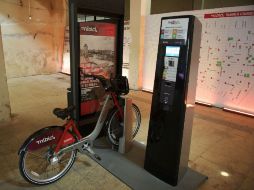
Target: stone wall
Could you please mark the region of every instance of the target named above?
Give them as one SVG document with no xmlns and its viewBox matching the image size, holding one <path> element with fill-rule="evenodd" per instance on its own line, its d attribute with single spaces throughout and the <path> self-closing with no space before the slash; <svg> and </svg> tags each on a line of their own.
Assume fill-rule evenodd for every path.
<svg viewBox="0 0 254 190">
<path fill-rule="evenodd" d="M 8 121 L 10 118 L 10 105 L 8 89 L 7 82 L 6 74 L 5 69 L 4 59 L 1 36 L 1 26 L 0 29 L 0 123 L 4 121 Z"/>
<path fill-rule="evenodd" d="M 64 34 L 64 30 L 66 22 L 66 0 L 2 0 L 0 3 L 0 23 L 2 27 L 2 37 L 7 78 L 12 78 L 33 75 L 55 73 L 62 70 L 61 69 Z"/>
</svg>

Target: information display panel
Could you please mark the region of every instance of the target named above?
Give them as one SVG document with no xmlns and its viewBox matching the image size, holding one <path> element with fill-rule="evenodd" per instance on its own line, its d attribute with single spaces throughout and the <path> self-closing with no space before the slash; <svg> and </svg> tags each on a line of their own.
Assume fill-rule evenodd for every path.
<svg viewBox="0 0 254 190">
<path fill-rule="evenodd" d="M 116 43 L 117 25 L 114 23 L 110 23 L 106 22 L 99 20 L 101 21 L 96 21 L 80 22 L 80 86 L 80 94 L 81 98 L 80 111 L 80 115 L 83 116 L 95 113 L 100 111 L 103 98 L 105 93 L 99 81 L 94 79 L 90 77 L 84 77 L 84 75 L 99 75 L 104 77 L 108 79 L 115 76 L 116 72 L 116 54 L 115 56 Z M 91 17 L 88 18 L 91 20 Z"/>
<path fill-rule="evenodd" d="M 105 0 L 101 1 L 87 0 L 69 0 L 69 6 L 70 58 L 71 87 L 68 91 L 68 106 L 74 106 L 75 108 L 72 113 L 72 117 L 79 127 L 86 125 L 84 128 L 88 128 L 88 120 L 91 124 L 97 122 L 100 111 L 99 111 L 103 101 L 105 93 L 97 81 L 90 78 L 85 78 L 84 74 L 88 75 L 91 74 L 102 75 L 107 78 L 122 75 L 122 67 L 123 57 L 122 53 L 123 49 L 124 10 L 124 0 Z"/>
<path fill-rule="evenodd" d="M 168 56 L 179 57 L 180 51 L 180 46 L 166 46 L 166 52 L 165 56 Z"/>
<path fill-rule="evenodd" d="M 177 82 L 176 81 L 177 70 L 178 64 L 178 58 L 176 57 L 167 57 L 167 55 L 164 59 L 164 64 L 163 79 L 167 81 Z"/>
</svg>

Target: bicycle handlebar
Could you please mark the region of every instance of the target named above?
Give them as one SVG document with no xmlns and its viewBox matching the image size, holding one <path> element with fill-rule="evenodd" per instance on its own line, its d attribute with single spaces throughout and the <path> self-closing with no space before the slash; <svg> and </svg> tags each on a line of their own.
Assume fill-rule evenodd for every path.
<svg viewBox="0 0 254 190">
<path fill-rule="evenodd" d="M 85 74 L 82 76 L 87 77 L 91 77 L 95 79 L 98 79 L 101 83 L 103 87 L 107 90 L 110 86 L 110 80 L 105 78 L 104 76 L 100 75 L 89 75 Z"/>
<path fill-rule="evenodd" d="M 104 89 L 108 92 L 116 92 L 114 93 L 125 95 L 129 93 L 129 88 L 128 79 L 125 77 L 124 76 L 118 77 L 111 79 L 106 79 L 104 76 L 100 75 L 89 75 L 85 74 L 82 76 L 87 77 L 91 77 L 95 79 L 98 79 L 101 83 Z"/>
</svg>

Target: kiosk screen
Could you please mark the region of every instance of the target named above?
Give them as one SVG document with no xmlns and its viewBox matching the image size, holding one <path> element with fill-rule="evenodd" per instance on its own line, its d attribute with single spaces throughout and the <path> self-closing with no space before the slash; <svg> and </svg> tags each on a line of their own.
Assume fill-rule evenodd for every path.
<svg viewBox="0 0 254 190">
<path fill-rule="evenodd" d="M 164 56 L 178 57 L 179 57 L 180 49 L 180 47 L 178 46 L 166 46 L 166 55 Z"/>
</svg>

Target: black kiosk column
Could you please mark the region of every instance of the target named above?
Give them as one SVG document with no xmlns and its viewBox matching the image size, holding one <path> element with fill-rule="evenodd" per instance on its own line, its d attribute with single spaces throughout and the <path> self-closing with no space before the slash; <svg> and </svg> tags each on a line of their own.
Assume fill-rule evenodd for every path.
<svg viewBox="0 0 254 190">
<path fill-rule="evenodd" d="M 184 175 L 187 169 L 188 165 L 189 152 L 193 117 L 193 112 L 195 101 L 196 82 L 198 69 L 199 55 L 201 32 L 201 23 L 193 16 L 181 16 L 177 17 L 168 17 L 162 18 L 161 23 L 156 69 L 150 118 L 148 138 L 147 143 L 145 163 L 144 165 L 145 169 L 160 179 L 174 186 L 177 185 L 180 180 Z"/>
</svg>

